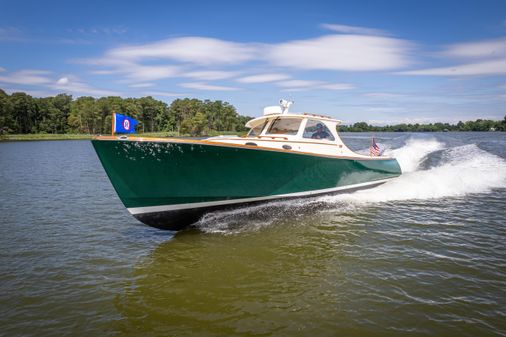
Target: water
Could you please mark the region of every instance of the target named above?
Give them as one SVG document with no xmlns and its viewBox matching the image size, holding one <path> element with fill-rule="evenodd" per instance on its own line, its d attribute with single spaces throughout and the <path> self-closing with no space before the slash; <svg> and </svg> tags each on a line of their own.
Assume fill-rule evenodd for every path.
<svg viewBox="0 0 506 337">
<path fill-rule="evenodd" d="M 381 147 L 398 158 L 405 173 L 400 178 L 373 189 L 348 194 L 266 204 L 237 210 L 207 214 L 198 224 L 198 229 L 177 233 L 155 230 L 139 223 L 122 206 L 88 141 L 0 143 L 0 336 L 229 336 L 506 336 L 506 135 L 502 133 L 466 133 L 402 134 L 386 133 L 375 135 Z M 344 141 L 357 151 L 367 151 L 370 134 L 344 134 Z"/>
</svg>

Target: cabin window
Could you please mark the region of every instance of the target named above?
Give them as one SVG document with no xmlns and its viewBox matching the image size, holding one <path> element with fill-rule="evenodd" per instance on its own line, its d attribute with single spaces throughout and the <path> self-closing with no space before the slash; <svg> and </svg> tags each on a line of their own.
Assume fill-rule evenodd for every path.
<svg viewBox="0 0 506 337">
<path fill-rule="evenodd" d="M 259 125 L 252 128 L 250 130 L 247 135 L 251 137 L 260 135 L 264 128 L 267 123 L 267 119 L 264 123 L 260 124 Z"/>
<path fill-rule="evenodd" d="M 332 134 L 325 124 L 320 121 L 316 120 L 310 120 L 312 119 L 308 120 L 303 134 L 303 138 L 319 139 L 323 139 L 331 141 L 332 141 L 336 140 Z"/>
<path fill-rule="evenodd" d="M 277 118 L 271 125 L 267 133 L 270 134 L 296 135 L 297 134 L 302 120 L 299 118 Z"/>
</svg>

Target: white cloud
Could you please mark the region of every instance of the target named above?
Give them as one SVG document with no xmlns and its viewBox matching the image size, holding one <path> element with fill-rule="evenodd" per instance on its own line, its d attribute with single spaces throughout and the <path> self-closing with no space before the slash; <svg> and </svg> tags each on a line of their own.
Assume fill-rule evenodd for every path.
<svg viewBox="0 0 506 337">
<path fill-rule="evenodd" d="M 69 80 L 68 77 L 64 77 L 60 78 L 57 82 L 58 85 L 64 85 L 68 84 Z"/>
<path fill-rule="evenodd" d="M 135 83 L 137 84 L 133 84 L 129 85 L 129 87 L 134 88 L 141 88 L 150 87 L 156 85 L 153 83 Z"/>
<path fill-rule="evenodd" d="M 134 66 L 138 63 L 136 63 L 130 60 L 128 60 L 117 58 L 111 58 L 103 57 L 101 58 L 83 58 L 73 59 L 74 63 L 90 65 L 98 66 L 103 67 L 118 67 L 116 68 Z"/>
<path fill-rule="evenodd" d="M 405 95 L 399 94 L 390 93 L 380 92 L 377 92 L 373 93 L 366 93 L 365 96 L 373 98 L 378 98 L 382 99 L 393 98 L 403 97 Z"/>
<path fill-rule="evenodd" d="M 120 96 L 121 93 L 105 89 L 101 89 L 93 87 L 81 81 L 77 77 L 71 76 L 67 76 L 61 78 L 53 84 L 48 87 L 68 93 L 71 93 L 80 96 L 86 95 L 97 96 Z"/>
<path fill-rule="evenodd" d="M 0 72 L 4 72 L 7 70 L 5 68 L 1 67 L 0 68 Z"/>
<path fill-rule="evenodd" d="M 0 76 L 0 83 L 5 83 L 27 85 L 36 85 L 45 84 L 51 82 L 51 79 L 47 76 L 52 72 L 40 70 L 22 70 L 20 71 L 11 73 L 4 76 Z"/>
<path fill-rule="evenodd" d="M 500 59 L 498 60 L 494 60 L 447 67 L 431 68 L 427 69 L 415 70 L 400 72 L 397 74 L 406 75 L 421 75 L 444 76 L 459 76 L 482 75 L 506 75 L 506 59 Z"/>
<path fill-rule="evenodd" d="M 54 39 L 54 42 L 63 44 L 78 45 L 88 45 L 93 44 L 93 42 L 89 40 L 77 38 L 58 38 Z"/>
<path fill-rule="evenodd" d="M 230 78 L 238 75 L 239 71 L 221 71 L 211 70 L 191 71 L 185 70 L 186 66 L 170 63 L 155 65 L 143 65 L 139 62 L 135 62 L 130 60 L 114 59 L 104 59 L 78 60 L 76 62 L 108 67 L 112 69 L 94 70 L 93 73 L 100 75 L 111 75 L 118 74 L 122 75 L 129 81 L 153 81 L 168 78 L 183 77 L 204 80 L 217 80 Z"/>
<path fill-rule="evenodd" d="M 25 39 L 23 38 L 22 33 L 20 29 L 16 27 L 0 27 L 0 41 L 24 41 Z"/>
<path fill-rule="evenodd" d="M 287 92 L 289 93 L 298 92 L 311 90 L 309 88 L 301 87 L 299 88 L 287 88 L 280 90 L 283 92 Z"/>
<path fill-rule="evenodd" d="M 184 77 L 192 78 L 202 80 L 218 80 L 230 78 L 238 75 L 239 73 L 235 71 L 216 71 L 210 70 L 208 71 L 196 71 L 181 73 L 181 76 Z"/>
<path fill-rule="evenodd" d="M 123 72 L 128 79 L 134 81 L 152 81 L 161 79 L 168 78 L 176 77 L 180 72 L 180 68 L 176 66 L 168 65 L 131 65 L 130 67 L 124 68 L 118 71 Z"/>
<path fill-rule="evenodd" d="M 180 75 L 182 71 L 182 67 L 180 66 L 170 64 L 152 65 L 145 65 L 129 60 L 109 58 L 101 58 L 99 59 L 80 59 L 74 60 L 74 62 L 83 64 L 94 65 L 102 67 L 107 67 L 108 69 L 93 70 L 92 73 L 100 75 L 111 75 L 118 74 L 124 76 L 128 82 L 139 82 L 152 81 L 167 78 L 172 78 Z"/>
<path fill-rule="evenodd" d="M 261 74 L 248 76 L 237 79 L 238 82 L 245 83 L 262 83 L 280 81 L 285 80 L 291 78 L 288 75 L 279 73 L 269 73 L 265 74 Z"/>
<path fill-rule="evenodd" d="M 300 88 L 302 87 L 305 88 L 313 87 L 321 85 L 322 83 L 321 81 L 307 80 L 288 80 L 286 81 L 278 82 L 275 84 L 281 87 Z"/>
<path fill-rule="evenodd" d="M 452 59 L 457 59 L 461 62 L 466 59 L 468 63 L 463 63 L 451 66 L 437 67 L 399 72 L 398 74 L 407 75 L 451 76 L 464 76 L 483 75 L 487 76 L 506 75 L 506 38 L 493 39 L 463 43 L 448 45 L 442 52 L 436 55 Z"/>
<path fill-rule="evenodd" d="M 90 72 L 93 74 L 100 75 L 111 75 L 116 74 L 119 72 L 116 70 L 95 70 Z"/>
<path fill-rule="evenodd" d="M 495 58 L 502 57 L 506 56 L 506 38 L 499 39 L 495 39 L 456 44 L 448 46 L 442 54 L 449 57 L 466 58 Z"/>
<path fill-rule="evenodd" d="M 335 32 L 348 34 L 371 35 L 388 35 L 388 33 L 382 30 L 370 28 L 356 26 L 352 26 L 337 24 L 322 24 L 319 26 L 325 29 L 330 30 Z"/>
<path fill-rule="evenodd" d="M 235 87 L 212 85 L 206 83 L 200 82 L 194 82 L 190 83 L 181 83 L 180 86 L 183 87 L 191 89 L 201 90 L 214 91 L 233 91 L 240 90 L 240 88 Z"/>
<path fill-rule="evenodd" d="M 276 85 L 285 88 L 283 91 L 298 91 L 319 89 L 330 90 L 345 90 L 354 89 L 355 87 L 354 85 L 346 83 L 329 83 L 320 81 L 310 80 L 289 80 L 287 81 L 277 82 Z"/>
<path fill-rule="evenodd" d="M 70 75 L 61 77 L 57 80 L 51 79 L 49 76 L 52 72 L 41 70 L 22 70 L 17 72 L 11 73 L 4 76 L 0 76 L 0 83 L 5 83 L 21 85 L 39 86 L 57 91 L 62 91 L 79 95 L 83 95 L 85 94 L 95 96 L 120 95 L 118 92 L 95 88 L 82 82 L 76 77 Z M 49 96 L 53 94 L 53 91 L 41 90 L 31 90 L 23 87 L 22 91 L 33 94 L 35 96 Z M 22 89 L 14 89 L 14 91 L 19 91 Z"/>
<path fill-rule="evenodd" d="M 120 35 L 124 34 L 128 32 L 128 29 L 123 26 L 113 26 L 111 27 L 102 27 L 80 28 L 75 28 L 66 30 L 70 33 L 75 34 L 77 34 L 75 33 L 86 35 Z"/>
<path fill-rule="evenodd" d="M 122 76 L 126 82 L 146 82 L 175 77 L 183 77 L 195 79 L 202 82 L 232 78 L 240 75 L 238 70 L 209 70 L 204 67 L 220 65 L 247 64 L 251 62 L 260 62 L 268 66 L 290 67 L 298 69 L 348 71 L 367 71 L 400 69 L 411 63 L 410 53 L 414 45 L 408 41 L 381 36 L 373 36 L 332 34 L 313 39 L 293 41 L 277 44 L 242 43 L 203 37 L 187 37 L 173 38 L 146 44 L 124 46 L 108 50 L 103 57 L 97 59 L 77 60 L 77 62 L 97 66 L 103 68 L 94 70 L 95 74 L 111 75 L 116 74 Z M 287 80 L 291 77 L 282 73 L 273 72 L 242 77 L 236 81 L 243 83 L 263 83 Z M 373 31 L 362 27 L 338 26 L 332 29 L 372 33 Z M 199 70 L 192 69 L 199 65 Z"/>
<path fill-rule="evenodd" d="M 271 46 L 266 57 L 273 64 L 279 66 L 306 69 L 336 70 L 347 71 L 372 71 L 397 69 L 405 67 L 411 63 L 409 54 L 413 46 L 409 41 L 385 37 L 354 35 L 327 35 L 315 39 L 292 41 Z"/>
<path fill-rule="evenodd" d="M 210 38 L 202 37 L 182 37 L 180 38 L 174 38 L 147 44 L 122 47 L 113 49 L 106 53 L 106 58 L 129 60 L 156 59 L 168 59 L 181 62 L 185 62 L 204 65 L 215 64 L 224 64 L 239 63 L 253 59 L 257 49 L 250 45 Z"/>
<path fill-rule="evenodd" d="M 328 84 L 324 84 L 320 86 L 320 88 L 330 90 L 347 90 L 354 89 L 355 87 L 354 85 L 345 83 L 332 83 Z"/>
</svg>

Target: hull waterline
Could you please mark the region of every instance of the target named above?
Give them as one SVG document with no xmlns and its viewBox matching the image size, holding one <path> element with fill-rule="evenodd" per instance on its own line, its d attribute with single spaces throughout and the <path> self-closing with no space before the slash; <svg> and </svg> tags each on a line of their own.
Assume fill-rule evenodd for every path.
<svg viewBox="0 0 506 337">
<path fill-rule="evenodd" d="M 269 198 L 252 201 L 239 201 L 229 202 L 218 205 L 194 207 L 195 205 L 191 208 L 185 209 L 149 211 L 149 208 L 136 214 L 137 210 L 129 210 L 134 217 L 145 224 L 159 229 L 176 230 L 180 230 L 188 227 L 195 223 L 207 213 L 223 210 L 227 210 L 256 205 L 274 200 L 279 201 L 291 199 L 296 199 L 313 197 L 317 196 L 344 193 L 351 193 L 359 190 L 372 188 L 385 183 L 388 180 L 373 182 L 356 186 L 348 186 L 342 189 L 337 190 L 333 192 L 317 192 L 301 196 L 277 196 L 274 198 Z M 165 208 L 162 205 L 161 209 Z"/>
<path fill-rule="evenodd" d="M 194 223 L 207 212 L 275 200 L 306 197 L 325 194 L 348 192 L 378 185 L 402 173 L 396 159 L 384 158 L 359 159 L 353 158 L 313 155 L 287 151 L 261 149 L 253 147 L 218 144 L 202 141 L 145 141 L 106 139 L 94 139 L 92 143 L 119 197 L 130 213 L 142 222 L 153 227 L 174 230 L 182 229 Z"/>
</svg>

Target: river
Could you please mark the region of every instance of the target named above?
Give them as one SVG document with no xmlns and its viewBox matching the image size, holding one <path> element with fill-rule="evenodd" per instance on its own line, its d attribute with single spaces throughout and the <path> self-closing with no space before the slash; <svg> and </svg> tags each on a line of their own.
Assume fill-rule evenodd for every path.
<svg viewBox="0 0 506 337">
<path fill-rule="evenodd" d="M 401 177 L 375 188 L 354 193 L 266 204 L 208 214 L 201 219 L 195 229 L 175 233 L 147 227 L 130 216 L 117 197 L 89 141 L 0 142 L 0 336 L 386 336 L 506 336 L 506 133 L 437 133 L 429 134 L 377 133 L 376 140 L 385 152 L 398 158 L 404 173 Z M 357 151 L 367 151 L 371 135 L 362 133 L 343 133 L 343 141 Z"/>
</svg>

